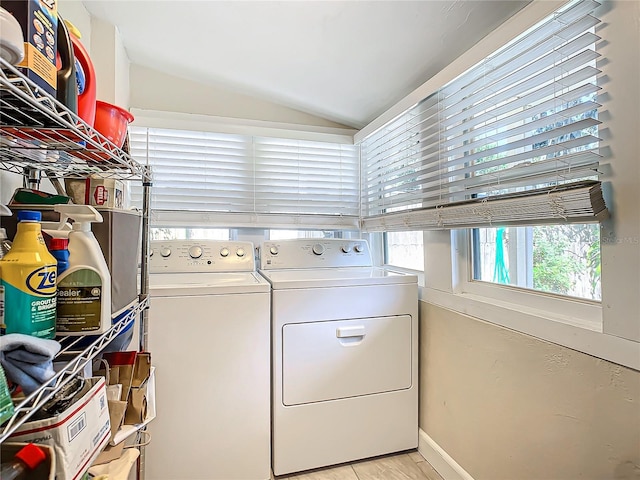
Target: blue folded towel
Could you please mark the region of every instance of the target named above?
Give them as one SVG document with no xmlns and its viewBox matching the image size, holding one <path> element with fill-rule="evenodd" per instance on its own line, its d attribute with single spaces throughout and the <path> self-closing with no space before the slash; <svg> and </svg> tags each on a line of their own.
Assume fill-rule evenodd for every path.
<svg viewBox="0 0 640 480">
<path fill-rule="evenodd" d="M 13 382 L 21 386 L 26 396 L 36 390 L 55 375 L 52 360 L 59 351 L 61 347 L 59 343 L 53 340 L 39 338 L 22 334 L 8 334 L 0 337 L 0 361 L 8 378 Z"/>
</svg>

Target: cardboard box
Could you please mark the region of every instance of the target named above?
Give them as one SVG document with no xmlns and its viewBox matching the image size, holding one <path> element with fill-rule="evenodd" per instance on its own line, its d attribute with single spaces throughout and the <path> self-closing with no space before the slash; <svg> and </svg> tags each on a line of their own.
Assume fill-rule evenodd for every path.
<svg viewBox="0 0 640 480">
<path fill-rule="evenodd" d="M 98 175 L 92 175 L 85 179 L 65 179 L 65 188 L 68 194 L 76 204 L 84 204 L 98 207 L 117 208 L 119 209 L 124 208 L 124 183 L 120 180 L 109 178 L 103 178 Z"/>
<path fill-rule="evenodd" d="M 25 56 L 22 62 L 18 66 L 23 74 L 52 96 L 56 97 L 57 78 L 56 57 L 58 45 L 57 31 L 58 27 L 57 0 L 2 0 L 2 7 L 9 11 L 17 20 L 23 32 Z"/>
<path fill-rule="evenodd" d="M 38 445 L 45 452 L 46 458 L 40 465 L 33 470 L 29 471 L 28 480 L 55 480 L 55 473 L 56 465 L 55 456 L 53 448 L 47 445 Z M 0 458 L 4 462 L 14 457 L 17 452 L 24 447 L 28 443 L 9 443 L 8 442 L 0 444 Z"/>
<path fill-rule="evenodd" d="M 24 442 L 31 442 L 50 446 L 54 449 L 56 465 L 56 480 L 78 480 L 91 465 L 108 442 L 110 437 L 110 424 L 107 404 L 105 379 L 101 377 L 93 377 L 86 380 L 85 385 L 72 404 L 60 414 L 50 418 L 25 423 L 14 433 L 10 437 L 13 441 Z"/>
</svg>

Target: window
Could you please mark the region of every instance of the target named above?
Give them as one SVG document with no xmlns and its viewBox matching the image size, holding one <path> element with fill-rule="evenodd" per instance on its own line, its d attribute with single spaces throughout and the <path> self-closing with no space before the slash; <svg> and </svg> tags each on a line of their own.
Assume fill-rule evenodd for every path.
<svg viewBox="0 0 640 480">
<path fill-rule="evenodd" d="M 572 1 L 558 11 L 551 2 L 533 2 L 408 96 L 365 128 L 354 138 L 362 144 L 363 181 L 371 182 L 368 192 L 363 186 L 363 225 L 367 231 L 412 231 L 424 229 L 425 253 L 425 287 L 420 290 L 423 302 L 633 368 L 640 369 L 640 331 L 638 323 L 638 250 L 637 185 L 631 180 L 637 176 L 637 123 L 637 119 L 638 90 L 630 87 L 629 68 L 636 72 L 639 59 L 629 43 L 637 44 L 640 34 L 628 20 L 637 16 L 638 7 L 627 2 L 605 2 L 600 8 L 595 1 Z M 434 92 L 464 77 L 472 63 L 494 58 L 490 53 L 513 38 L 514 31 L 526 32 L 515 40 L 540 46 L 545 39 L 559 44 L 553 49 L 560 57 L 566 43 L 581 37 L 564 35 L 580 25 L 584 26 L 582 41 L 602 35 L 603 40 L 588 41 L 591 53 L 576 52 L 566 59 L 580 60 L 598 53 L 612 57 L 589 61 L 549 89 L 559 92 L 561 96 L 550 101 L 555 107 L 568 100 L 553 116 L 565 110 L 568 117 L 543 127 L 539 125 L 513 141 L 520 142 L 551 132 L 547 127 L 589 126 L 572 132 L 556 131 L 559 135 L 543 140 L 534 138 L 520 153 L 535 155 L 528 161 L 486 172 L 485 180 L 514 179 L 552 185 L 556 190 L 575 173 L 575 182 L 601 174 L 611 187 L 608 198 L 615 200 L 615 220 L 598 225 L 599 218 L 573 219 L 549 216 L 518 225 L 527 210 L 513 210 L 509 203 L 503 212 L 491 208 L 491 192 L 464 191 L 475 182 L 481 187 L 483 154 L 488 162 L 503 162 L 509 153 L 496 137 L 503 133 L 499 128 L 483 148 L 470 140 L 457 151 L 440 148 L 439 108 L 428 109 L 428 98 L 437 102 Z M 566 228 L 586 229 L 578 234 L 584 240 L 575 245 L 575 237 L 557 239 L 582 258 L 580 267 L 562 278 L 537 276 L 544 289 L 532 290 L 527 285 L 534 285 L 534 263 L 557 261 L 553 250 L 535 254 L 534 232 L 555 249 L 556 234 Z M 434 206 L 407 207 L 421 201 L 421 188 L 439 188 L 438 182 L 456 187 L 455 193 L 467 199 L 458 204 L 449 202 L 445 188 Z M 558 169 L 557 181 L 539 182 L 538 167 L 578 159 L 577 169 Z M 479 176 L 469 171 L 453 178 L 435 173 L 441 168 L 444 174 L 449 151 L 463 163 L 457 168 L 480 169 Z M 459 128 L 481 133 L 484 125 L 473 128 L 473 117 L 481 112 L 484 105 L 472 104 L 459 116 L 472 119 Z M 497 227 L 502 227 L 503 263 L 509 269 L 495 268 Z M 514 129 L 549 117 L 550 109 L 543 108 Z M 411 135 L 408 112 L 413 109 L 421 125 L 420 133 Z M 544 160 L 535 157 L 543 150 L 544 155 L 565 146 L 578 148 Z M 447 212 L 467 214 L 468 224 L 454 226 Z M 564 213 L 551 190 L 546 195 L 547 205 Z M 521 184 L 519 194 L 529 202 L 538 200 Z M 406 183 L 392 184 L 404 170 L 402 161 L 407 167 Z M 554 25 L 564 27 L 551 37 L 541 34 Z M 486 80 L 500 80 L 491 78 L 493 64 L 488 62 Z M 559 287 L 568 294 L 545 293 Z M 581 76 L 584 84 L 567 85 Z M 508 274 L 509 285 L 493 282 L 494 277 L 505 282 Z M 544 85 L 534 80 L 532 92 Z M 588 202 L 592 214 L 601 209 Z M 461 98 L 472 90 L 459 88 Z M 421 182 L 429 178 L 436 180 L 431 186 Z M 381 152 L 375 159 L 371 155 L 377 147 Z M 486 217 L 481 225 L 474 214 Z M 393 156 L 399 161 L 392 173 Z M 601 260 L 595 255 L 602 243 Z M 600 79 L 607 93 L 600 94 Z M 432 147 L 427 142 L 432 134 L 434 139 Z M 528 95 L 522 91 L 514 100 Z M 488 109 L 484 119 L 492 120 Z M 513 288 L 515 281 L 525 288 Z M 586 233 L 593 228 L 593 239 Z M 593 160 L 592 167 L 581 168 Z M 598 279 L 602 262 L 602 281 Z M 393 130 L 394 123 L 402 128 Z"/>
<path fill-rule="evenodd" d="M 600 38 L 593 31 L 599 20 L 589 13 L 599 4 L 590 0 L 582 0 L 571 4 L 511 42 L 436 91 L 362 140 L 363 189 L 362 196 L 363 225 L 367 231 L 393 231 L 563 223 L 581 223 L 598 221 L 607 216 L 598 176 L 601 157 L 598 151 L 598 77 L 596 44 Z"/>
<path fill-rule="evenodd" d="M 384 231 L 387 261 L 405 266 L 412 263 L 411 239 L 396 233 L 472 227 L 473 280 L 500 283 L 593 300 L 600 300 L 599 262 L 599 237 L 597 228 L 583 225 L 606 218 L 607 213 L 598 179 L 600 160 L 598 130 L 598 77 L 595 27 L 600 21 L 589 13 L 599 4 L 590 0 L 575 1 L 518 37 L 362 140 L 362 222 L 366 231 Z M 559 226 L 528 227 L 543 224 Z"/>
<path fill-rule="evenodd" d="M 360 238 L 359 232 L 355 231 L 322 230 L 297 230 L 275 229 L 271 229 L 269 232 L 269 240 L 279 240 L 303 238 Z"/>
<path fill-rule="evenodd" d="M 283 240 L 287 239 L 308 238 L 333 238 L 333 235 L 328 236 L 324 234 L 326 232 L 318 231 L 286 230 L 273 230 L 273 229 L 269 231 L 269 240 Z"/>
<path fill-rule="evenodd" d="M 193 228 L 187 227 L 183 228 L 169 227 L 164 228 L 154 227 L 150 229 L 150 240 L 172 240 L 195 239 L 222 240 L 230 240 L 230 233 L 228 229 L 218 228 Z"/>
<path fill-rule="evenodd" d="M 385 264 L 393 266 L 422 271 L 424 268 L 424 256 L 423 235 L 423 231 L 413 231 L 411 232 L 388 232 L 384 234 L 385 260 Z"/>
<path fill-rule="evenodd" d="M 573 225 L 472 229 L 473 280 L 516 286 L 551 293 L 593 300 L 601 301 L 600 266 L 600 245 L 599 224 L 573 224 Z"/>
<path fill-rule="evenodd" d="M 358 226 L 359 201 L 359 148 L 351 144 L 206 132 L 131 126 L 130 131 L 131 154 L 136 160 L 152 167 L 153 187 L 151 191 L 152 225 L 177 227 L 218 225 L 243 227 L 268 226 L 283 228 L 295 224 L 304 228 L 341 228 Z M 142 196 L 141 186 L 133 185 L 131 195 L 133 203 L 140 203 Z"/>
</svg>

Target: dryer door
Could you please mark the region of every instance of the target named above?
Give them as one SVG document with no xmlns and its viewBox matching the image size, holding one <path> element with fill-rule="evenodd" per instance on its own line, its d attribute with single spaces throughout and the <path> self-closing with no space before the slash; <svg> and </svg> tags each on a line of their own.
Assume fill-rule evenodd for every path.
<svg viewBox="0 0 640 480">
<path fill-rule="evenodd" d="M 412 356 L 411 327 L 411 317 L 407 315 L 398 316 L 290 324 L 283 326 L 283 403 L 288 406 L 407 389 L 411 387 L 411 360 Z"/>
</svg>

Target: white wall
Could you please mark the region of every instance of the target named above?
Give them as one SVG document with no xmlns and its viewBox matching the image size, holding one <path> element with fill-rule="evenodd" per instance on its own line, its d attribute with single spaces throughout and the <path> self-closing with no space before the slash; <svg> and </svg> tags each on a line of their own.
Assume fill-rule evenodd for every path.
<svg viewBox="0 0 640 480">
<path fill-rule="evenodd" d="M 475 480 L 640 480 L 640 372 L 569 349 L 478 320 L 472 317 L 421 302 L 420 341 L 420 428 Z"/>
<path fill-rule="evenodd" d="M 603 23 L 595 32 L 602 37 L 599 50 L 605 59 L 598 62 L 598 67 L 604 71 L 601 80 L 604 92 L 597 97 L 604 106 L 599 116 L 606 128 L 598 130 L 602 138 L 601 151 L 610 167 L 602 177 L 609 191 L 605 200 L 613 218 L 604 224 L 601 232 L 602 252 L 602 291 L 604 328 L 606 333 L 640 341 L 640 53 L 640 2 L 634 1 L 603 2 L 601 9 Z"/>
<path fill-rule="evenodd" d="M 58 7 L 59 12 L 62 18 L 71 22 L 81 32 L 81 42 L 88 52 L 91 52 L 91 17 L 81 1 L 73 0 L 59 0 Z"/>
<path fill-rule="evenodd" d="M 165 74 L 153 69 L 133 64 L 131 68 L 130 78 L 131 92 L 131 107 L 142 109 L 233 118 L 326 127 L 349 128 L 339 124 L 277 104 L 201 83 L 194 79 L 187 79 L 172 75 Z"/>
</svg>

